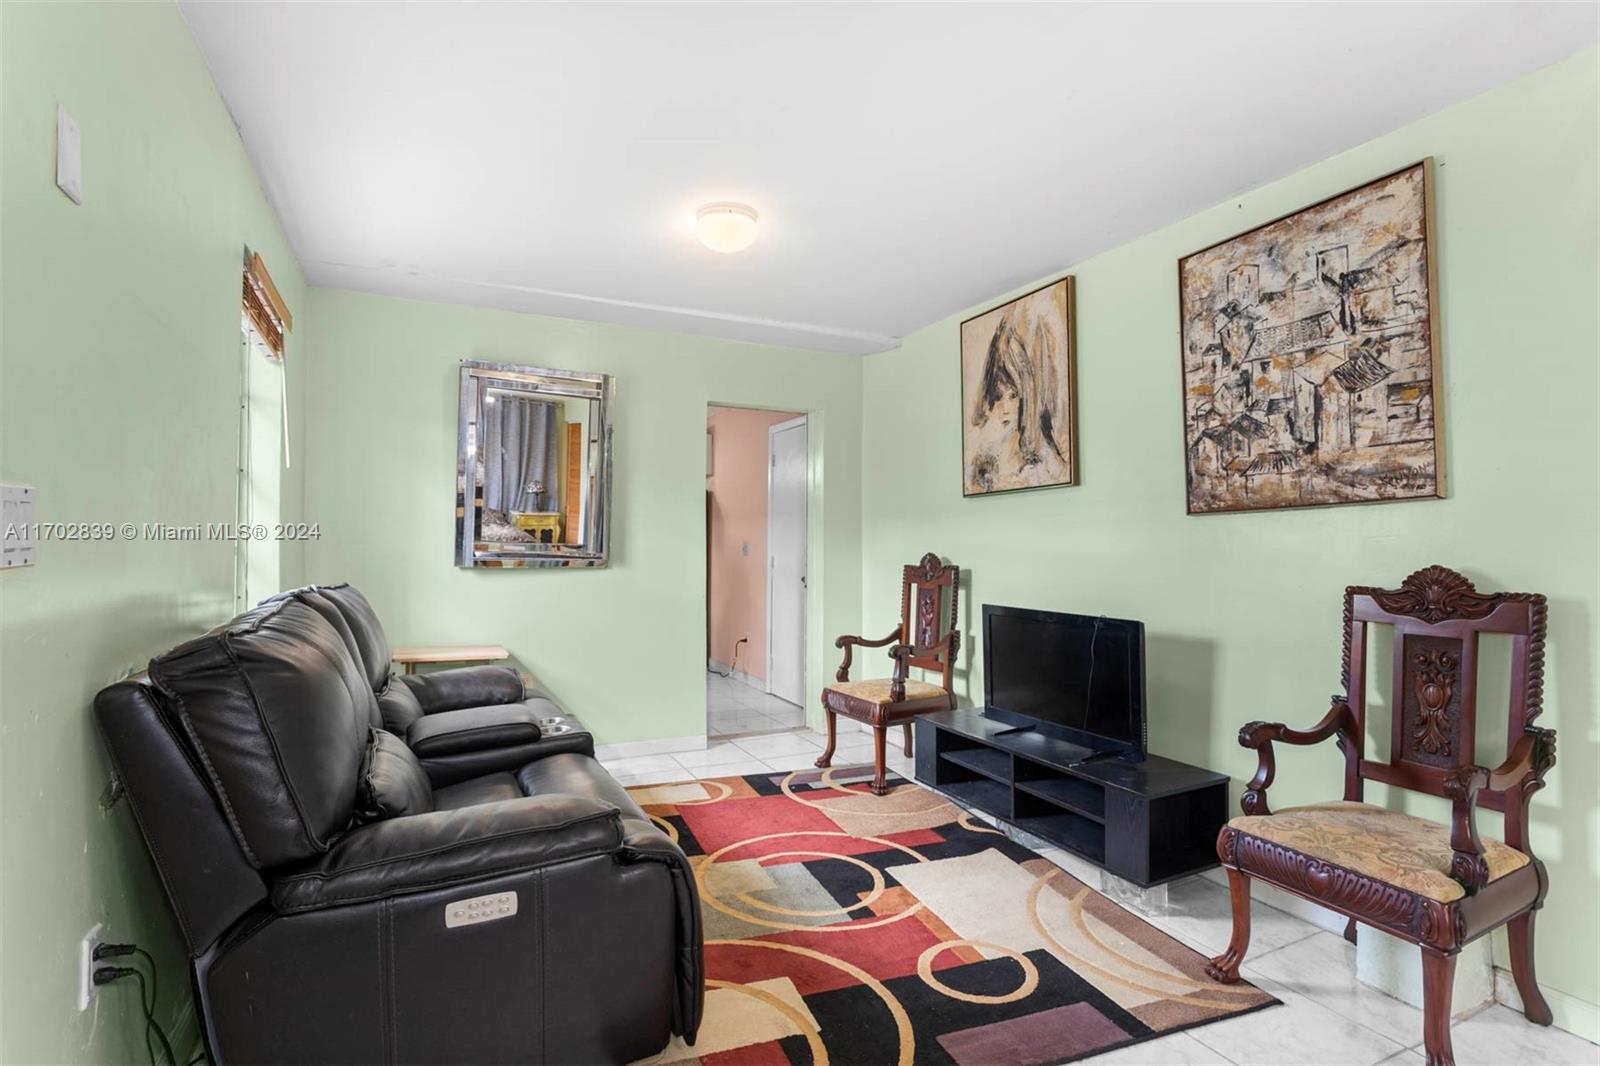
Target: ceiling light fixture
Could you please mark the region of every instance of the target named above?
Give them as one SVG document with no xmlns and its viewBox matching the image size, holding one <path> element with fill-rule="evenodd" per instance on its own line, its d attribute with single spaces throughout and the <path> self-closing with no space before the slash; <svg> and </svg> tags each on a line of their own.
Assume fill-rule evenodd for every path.
<svg viewBox="0 0 1600 1066">
<path fill-rule="evenodd" d="M 756 240 L 758 225 L 758 213 L 748 205 L 732 202 L 719 202 L 702 206 L 696 213 L 695 235 L 707 248 L 720 253 L 736 253 L 749 247 Z"/>
</svg>

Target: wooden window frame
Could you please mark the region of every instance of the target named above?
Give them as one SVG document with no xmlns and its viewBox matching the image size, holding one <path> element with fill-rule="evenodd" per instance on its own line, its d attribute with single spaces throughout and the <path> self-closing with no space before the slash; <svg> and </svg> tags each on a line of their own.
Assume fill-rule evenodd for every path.
<svg viewBox="0 0 1600 1066">
<path fill-rule="evenodd" d="M 243 273 L 242 306 L 244 313 L 261 337 L 274 358 L 281 361 L 283 357 L 285 335 L 292 331 L 292 316 L 271 278 L 264 261 L 260 255 L 247 249 Z"/>
</svg>

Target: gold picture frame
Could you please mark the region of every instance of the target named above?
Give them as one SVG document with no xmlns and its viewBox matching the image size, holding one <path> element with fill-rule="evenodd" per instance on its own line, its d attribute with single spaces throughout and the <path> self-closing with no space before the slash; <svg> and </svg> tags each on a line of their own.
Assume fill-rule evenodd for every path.
<svg viewBox="0 0 1600 1066">
<path fill-rule="evenodd" d="M 1201 249 L 1179 260 L 1180 348 L 1187 514 L 1202 514 L 1435 498 L 1445 496 L 1436 242 L 1433 212 L 1433 160 L 1427 158 Z"/>
<path fill-rule="evenodd" d="M 1075 283 L 1068 275 L 962 321 L 960 328 L 962 463 L 962 492 L 969 496 L 1078 484 L 1080 467 L 1077 432 Z"/>
</svg>

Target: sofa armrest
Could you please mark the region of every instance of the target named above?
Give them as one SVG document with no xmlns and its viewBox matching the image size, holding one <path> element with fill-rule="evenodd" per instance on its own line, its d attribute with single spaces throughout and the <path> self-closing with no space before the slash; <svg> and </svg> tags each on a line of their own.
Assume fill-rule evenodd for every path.
<svg viewBox="0 0 1600 1066">
<path fill-rule="evenodd" d="M 472 707 L 423 715 L 412 724 L 405 736 L 406 743 L 419 758 L 430 758 L 538 742 L 541 735 L 534 709 L 522 702 L 501 705 Z"/>
<path fill-rule="evenodd" d="M 538 741 L 477 749 L 447 755 L 419 757 L 423 768 L 435 788 L 440 788 L 486 774 L 504 772 L 517 773 L 528 765 L 555 755 L 571 753 L 593 757 L 594 747 L 592 735 L 580 729 L 562 733 L 544 732 Z"/>
<path fill-rule="evenodd" d="M 271 901 L 279 913 L 296 913 L 407 894 L 587 856 L 619 852 L 623 845 L 619 811 L 614 806 L 584 797 L 551 794 L 389 819 L 351 829 L 312 866 L 273 881 Z"/>
<path fill-rule="evenodd" d="M 411 690 L 425 715 L 467 708 L 511 703 L 523 700 L 525 695 L 520 674 L 515 669 L 501 666 L 479 665 L 415 674 L 400 675 L 399 680 Z"/>
</svg>

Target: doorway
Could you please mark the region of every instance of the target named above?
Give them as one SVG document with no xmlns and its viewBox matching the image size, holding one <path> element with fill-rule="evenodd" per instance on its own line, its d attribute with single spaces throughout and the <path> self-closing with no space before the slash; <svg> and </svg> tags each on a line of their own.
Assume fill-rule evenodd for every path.
<svg viewBox="0 0 1600 1066">
<path fill-rule="evenodd" d="M 803 706 L 806 565 L 807 487 L 806 483 L 807 419 L 802 416 L 768 428 L 769 479 L 768 496 L 767 670 L 768 692 L 789 704 Z"/>
<path fill-rule="evenodd" d="M 804 724 L 805 604 L 806 599 L 808 426 L 804 413 L 710 405 L 707 412 L 706 533 L 707 590 L 707 735 L 715 741 L 800 729 Z"/>
</svg>

